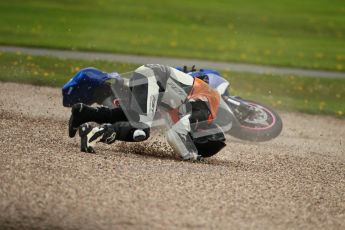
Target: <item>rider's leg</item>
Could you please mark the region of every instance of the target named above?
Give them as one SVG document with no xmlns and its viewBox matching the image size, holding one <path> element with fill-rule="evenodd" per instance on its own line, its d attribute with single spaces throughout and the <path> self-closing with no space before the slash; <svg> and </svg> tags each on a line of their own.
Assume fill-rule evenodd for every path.
<svg viewBox="0 0 345 230">
<path fill-rule="evenodd" d="M 125 114 L 122 110 L 121 108 L 116 108 L 112 109 L 105 107 L 92 107 L 85 104 L 80 103 L 76 104 L 72 107 L 71 116 L 69 122 L 69 135 L 70 137 L 74 137 L 76 133 L 79 126 L 84 123 L 89 122 L 95 122 L 100 124 L 105 123 L 113 123 L 117 121 L 127 121 L 126 115 Z"/>
<path fill-rule="evenodd" d="M 102 142 L 107 144 L 111 144 L 117 140 L 129 142 L 134 142 L 143 141 L 149 138 L 150 134 L 150 128 L 146 125 L 142 123 L 136 123 L 125 121 L 121 121 L 113 124 L 104 124 L 100 126 L 96 127 L 92 127 L 87 123 L 82 124 L 79 128 L 79 134 L 81 138 L 81 152 L 87 152 L 94 153 L 94 145 L 98 142 Z"/>
</svg>

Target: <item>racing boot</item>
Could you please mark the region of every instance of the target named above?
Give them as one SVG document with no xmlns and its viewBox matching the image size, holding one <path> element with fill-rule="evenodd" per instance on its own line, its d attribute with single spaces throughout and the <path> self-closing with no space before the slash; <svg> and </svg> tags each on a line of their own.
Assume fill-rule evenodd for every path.
<svg viewBox="0 0 345 230">
<path fill-rule="evenodd" d="M 110 108 L 101 106 L 102 107 L 92 107 L 82 103 L 79 103 L 72 106 L 71 115 L 69 121 L 69 127 L 68 131 L 69 133 L 69 137 L 74 137 L 80 125 L 87 122 L 95 122 L 100 124 L 107 123 L 113 123 L 117 121 L 125 121 L 127 120 L 126 116 L 122 110 L 121 108 L 117 108 L 111 109 Z"/>
<path fill-rule="evenodd" d="M 130 142 L 137 142 L 146 140 L 149 136 L 149 129 L 144 126 L 140 127 L 134 127 L 128 122 L 119 122 L 112 124 L 104 124 L 100 126 L 96 127 L 92 127 L 90 124 L 86 123 L 82 124 L 79 128 L 79 135 L 81 139 L 81 152 L 95 153 L 94 147 L 97 142 L 102 142 L 107 144 L 111 144 L 115 142 L 115 140 L 125 141 Z"/>
<path fill-rule="evenodd" d="M 91 133 L 92 129 L 93 129 L 91 125 L 87 123 L 83 124 L 79 127 L 79 135 L 81 139 L 81 152 L 95 153 L 94 148 L 94 143 L 90 143 Z"/>
<path fill-rule="evenodd" d="M 111 124 L 105 124 L 98 127 L 93 127 L 89 124 L 87 123 L 83 123 L 79 128 L 79 135 L 81 139 L 81 152 L 94 153 L 95 153 L 94 147 L 97 142 L 102 142 L 107 144 L 111 144 L 115 142 L 117 136 L 115 130 L 112 126 Z"/>
</svg>

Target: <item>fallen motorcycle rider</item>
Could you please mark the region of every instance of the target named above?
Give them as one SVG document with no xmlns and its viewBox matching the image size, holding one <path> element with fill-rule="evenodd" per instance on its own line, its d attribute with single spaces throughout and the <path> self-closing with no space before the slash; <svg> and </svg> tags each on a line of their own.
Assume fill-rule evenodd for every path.
<svg viewBox="0 0 345 230">
<path fill-rule="evenodd" d="M 222 121 L 222 118 L 226 118 L 229 111 L 226 106 L 222 107 L 223 102 L 218 92 L 210 87 L 202 80 L 191 76 L 171 67 L 155 64 L 142 66 L 129 74 L 130 78 L 126 83 L 122 78 L 111 78 L 108 83 L 111 92 L 120 100 L 120 106 L 116 108 L 100 107 L 92 107 L 83 103 L 77 103 L 72 106 L 72 112 L 69 122 L 69 136 L 74 137 L 79 129 L 81 140 L 81 151 L 94 153 L 96 142 L 111 144 L 117 140 L 131 142 L 143 141 L 149 139 L 151 129 L 155 124 L 157 117 L 164 122 L 168 129 L 166 133 L 167 140 L 175 152 L 179 154 L 183 160 L 197 160 L 217 154 L 226 144 L 224 132 L 229 128 L 229 120 Z M 98 100 L 103 100 L 107 93 L 102 96 L 102 92 L 97 93 Z M 99 126 L 94 127 L 88 122 L 97 122 Z M 101 89 L 105 92 L 109 89 Z"/>
</svg>

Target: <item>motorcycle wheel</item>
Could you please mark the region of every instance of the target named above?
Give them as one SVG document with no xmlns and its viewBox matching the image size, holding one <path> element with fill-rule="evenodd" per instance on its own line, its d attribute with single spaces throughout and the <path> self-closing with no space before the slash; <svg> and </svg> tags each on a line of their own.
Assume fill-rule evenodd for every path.
<svg viewBox="0 0 345 230">
<path fill-rule="evenodd" d="M 253 101 L 249 101 L 245 100 L 246 103 L 250 105 L 250 106 L 253 111 L 251 115 L 245 118 L 238 117 L 235 112 L 235 115 L 238 121 L 238 124 L 234 125 L 228 133 L 233 136 L 240 139 L 244 140 L 260 142 L 267 141 L 272 139 L 276 137 L 281 133 L 283 125 L 282 121 L 279 115 L 274 111 L 268 107 Z"/>
</svg>

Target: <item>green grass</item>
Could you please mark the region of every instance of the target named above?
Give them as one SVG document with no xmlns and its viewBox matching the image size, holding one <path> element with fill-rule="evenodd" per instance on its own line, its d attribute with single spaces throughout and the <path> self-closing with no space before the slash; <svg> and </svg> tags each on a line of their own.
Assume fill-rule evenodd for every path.
<svg viewBox="0 0 345 230">
<path fill-rule="evenodd" d="M 344 101 L 345 97 L 345 79 L 312 78 L 293 76 L 262 75 L 242 73 L 223 73 L 224 76 L 229 79 L 232 84 L 232 95 L 239 95 L 246 98 L 258 101 L 279 109 L 292 111 L 296 111 L 314 114 L 322 114 L 333 115 L 341 117 L 345 117 L 345 105 Z"/>
<path fill-rule="evenodd" d="M 121 63 L 100 61 L 92 61 L 68 59 L 57 58 L 25 55 L 20 53 L 15 54 L 7 53 L 0 53 L 0 81 L 9 81 L 14 82 L 57 87 L 61 87 L 81 69 L 90 66 L 97 67 L 106 72 L 127 72 L 135 69 L 137 65 Z"/>
<path fill-rule="evenodd" d="M 223 72 L 223 74 L 231 83 L 231 94 L 242 96 L 243 98 L 255 100 L 278 109 L 292 111 L 297 111 L 315 114 L 322 114 L 331 115 L 345 118 L 345 105 L 344 101 L 345 95 L 345 79 L 307 78 L 308 77 L 260 75 L 243 73 L 235 73 Z M 127 72 L 135 69 L 137 65 L 126 64 L 102 61 L 91 61 L 64 59 L 49 57 L 39 57 L 20 54 L 0 53 L 0 81 L 10 81 L 57 87 L 63 86 L 79 69 L 90 66 L 93 66 L 107 72 L 117 71 L 118 72 Z"/>
<path fill-rule="evenodd" d="M 269 0 L 253 1 L 218 0 L 214 1 L 198 0 L 183 1 L 179 0 L 169 1 L 147 0 L 143 1 L 123 0 L 63 0 L 55 1 L 33 0 L 13 0 L 9 1 L 0 1 L 0 44 L 45 47 L 84 50 L 91 50 L 150 55 L 172 56 L 231 61 L 332 70 L 345 71 L 345 5 L 343 0 L 303 0 L 289 0 L 273 1 Z"/>
</svg>

